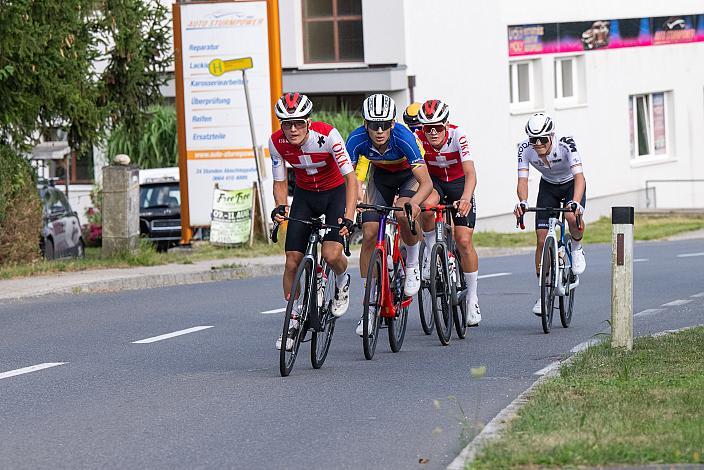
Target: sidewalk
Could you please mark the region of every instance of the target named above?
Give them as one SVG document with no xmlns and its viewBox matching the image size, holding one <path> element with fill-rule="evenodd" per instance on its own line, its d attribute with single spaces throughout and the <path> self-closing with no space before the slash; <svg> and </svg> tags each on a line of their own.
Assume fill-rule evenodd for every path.
<svg viewBox="0 0 704 470">
<path fill-rule="evenodd" d="M 0 281 L 0 303 L 48 295 L 111 292 L 127 290 L 162 287 L 265 276 L 280 275 L 283 269 L 284 255 L 251 258 L 233 258 L 202 261 L 189 264 L 173 264 L 145 267 L 91 270 L 61 273 L 52 275 L 27 277 Z M 479 258 L 510 255 L 534 251 L 533 247 L 519 248 L 477 248 Z M 350 259 L 350 266 L 354 267 L 358 266 L 359 250 L 353 250 Z"/>
</svg>

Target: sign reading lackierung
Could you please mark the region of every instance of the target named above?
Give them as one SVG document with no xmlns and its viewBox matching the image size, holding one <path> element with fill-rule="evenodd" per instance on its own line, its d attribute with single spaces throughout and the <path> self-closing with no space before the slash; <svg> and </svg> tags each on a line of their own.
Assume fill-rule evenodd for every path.
<svg viewBox="0 0 704 470">
<path fill-rule="evenodd" d="M 223 74 L 230 70 L 248 69 L 248 78 L 256 136 L 259 142 L 266 141 L 271 132 L 270 79 L 267 21 L 267 6 L 265 1 L 180 4 L 181 58 L 182 80 L 184 126 L 188 184 L 188 208 L 191 226 L 210 226 L 214 187 L 216 183 L 223 189 L 249 188 L 257 179 L 256 169 L 241 74 Z"/>
</svg>

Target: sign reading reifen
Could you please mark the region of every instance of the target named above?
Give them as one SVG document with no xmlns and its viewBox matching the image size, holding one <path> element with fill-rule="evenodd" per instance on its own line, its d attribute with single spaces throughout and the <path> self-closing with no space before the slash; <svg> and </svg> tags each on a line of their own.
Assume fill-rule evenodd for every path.
<svg viewBox="0 0 704 470">
<path fill-rule="evenodd" d="M 265 142 L 271 133 L 270 80 L 266 0 L 265 1 L 180 4 L 183 85 L 184 115 L 188 184 L 188 200 L 191 226 L 210 226 L 214 186 L 217 182 L 221 188 L 232 189 L 250 187 L 257 178 L 241 71 L 215 74 L 208 66 L 212 63 L 226 63 L 234 58 L 251 57 L 253 67 L 247 73 L 257 142 Z"/>
</svg>

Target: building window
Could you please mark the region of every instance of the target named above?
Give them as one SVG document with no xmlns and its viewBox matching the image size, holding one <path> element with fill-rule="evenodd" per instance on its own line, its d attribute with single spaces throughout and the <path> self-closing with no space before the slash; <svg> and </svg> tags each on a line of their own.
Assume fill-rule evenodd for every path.
<svg viewBox="0 0 704 470">
<path fill-rule="evenodd" d="M 584 63 L 584 56 L 568 56 L 566 57 L 557 57 L 554 61 L 554 95 L 557 106 L 563 105 L 573 105 L 582 103 L 584 100 L 584 76 L 585 72 Z"/>
<path fill-rule="evenodd" d="M 629 114 L 631 158 L 637 159 L 641 157 L 663 155 L 667 155 L 667 126 L 666 93 L 658 93 L 634 95 L 629 97 Z"/>
<path fill-rule="evenodd" d="M 70 156 L 70 184 L 93 184 L 94 180 L 94 164 L 92 146 L 90 152 L 79 157 L 76 152 L 72 152 Z M 51 176 L 58 179 L 57 184 L 65 184 L 66 174 L 66 169 L 63 161 L 53 163 L 53 171 L 50 169 Z"/>
<path fill-rule="evenodd" d="M 364 53 L 361 0 L 303 0 L 304 59 L 306 63 L 364 62 Z"/>
<path fill-rule="evenodd" d="M 531 60 L 527 61 L 517 61 L 509 63 L 509 92 L 511 108 L 518 112 L 535 109 L 541 101 L 537 93 L 539 78 L 537 71 L 536 60 Z"/>
</svg>

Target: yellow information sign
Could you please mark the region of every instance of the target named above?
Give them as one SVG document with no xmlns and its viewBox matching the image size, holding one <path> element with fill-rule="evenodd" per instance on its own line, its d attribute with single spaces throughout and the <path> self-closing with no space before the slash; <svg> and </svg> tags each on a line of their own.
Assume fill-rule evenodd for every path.
<svg viewBox="0 0 704 470">
<path fill-rule="evenodd" d="M 220 76 L 225 73 L 228 72 L 253 68 L 253 62 L 251 57 L 245 57 L 243 58 L 233 59 L 224 61 L 220 59 L 214 59 L 209 64 L 209 70 L 212 75 L 216 76 Z"/>
</svg>

